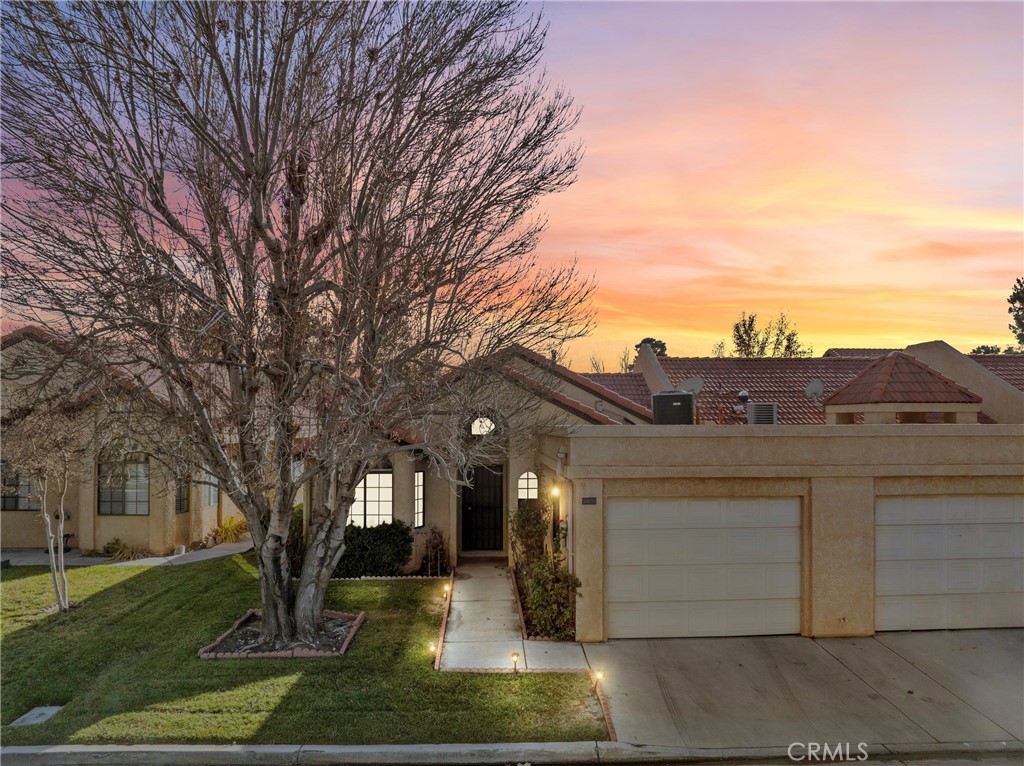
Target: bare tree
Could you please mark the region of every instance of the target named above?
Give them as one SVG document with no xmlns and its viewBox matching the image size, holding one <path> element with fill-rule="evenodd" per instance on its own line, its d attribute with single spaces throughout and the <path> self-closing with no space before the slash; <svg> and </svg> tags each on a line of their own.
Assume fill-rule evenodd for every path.
<svg viewBox="0 0 1024 766">
<path fill-rule="evenodd" d="M 632 371 L 633 367 L 633 361 L 635 357 L 635 351 L 628 346 L 624 346 L 616 360 L 619 372 L 624 373 Z"/>
<path fill-rule="evenodd" d="M 595 373 L 603 373 L 606 371 L 604 362 L 602 358 L 595 354 L 590 355 L 590 363 L 591 371 Z"/>
<path fill-rule="evenodd" d="M 404 447 L 395 432 L 412 433 L 437 470 L 456 481 L 473 461 L 513 447 L 528 435 L 522 414 L 492 418 L 498 427 L 485 438 L 468 438 L 468 420 L 482 412 L 502 412 L 514 385 L 498 352 L 515 342 L 547 356 L 589 329 L 591 285 L 573 263 L 541 269 L 533 254 L 545 222 L 533 212 L 539 198 L 573 182 L 581 148 L 565 142 L 578 117 L 569 95 L 548 85 L 538 68 L 546 27 L 513 2 L 461 3 L 174 2 L 144 3 L 4 4 L 3 96 L 5 105 L 4 263 L 8 305 L 17 316 L 57 326 L 81 352 L 110 361 L 161 402 L 162 412 L 186 442 L 197 467 L 210 471 L 247 518 L 259 562 L 265 643 L 317 642 L 327 582 L 344 549 L 344 531 L 356 487 L 369 469 Z M 285 549 L 295 492 L 308 480 L 314 485 L 306 555 L 294 586 Z"/>
</svg>

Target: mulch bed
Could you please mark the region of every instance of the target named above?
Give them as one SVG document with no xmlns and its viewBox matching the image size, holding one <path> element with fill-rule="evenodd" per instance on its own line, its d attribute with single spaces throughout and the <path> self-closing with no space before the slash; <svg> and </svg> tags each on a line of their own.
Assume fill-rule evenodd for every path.
<svg viewBox="0 0 1024 766">
<path fill-rule="evenodd" d="M 323 614 L 324 630 L 318 637 L 319 646 L 315 647 L 297 639 L 284 646 L 268 649 L 260 642 L 261 620 L 261 609 L 251 609 L 214 642 L 201 649 L 198 656 L 202 659 L 251 659 L 305 657 L 336 657 L 344 654 L 356 633 L 365 620 L 365 612 L 356 614 L 324 610 Z"/>
</svg>

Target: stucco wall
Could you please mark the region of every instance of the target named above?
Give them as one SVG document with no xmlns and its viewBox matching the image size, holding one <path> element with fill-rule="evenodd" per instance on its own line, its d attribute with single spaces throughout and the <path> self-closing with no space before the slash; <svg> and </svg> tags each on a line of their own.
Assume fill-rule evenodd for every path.
<svg viewBox="0 0 1024 766">
<path fill-rule="evenodd" d="M 885 426 L 770 426 L 723 428 L 712 426 L 579 427 L 563 436 L 541 439 L 542 461 L 553 467 L 559 447 L 567 452 L 561 475 L 571 481 L 575 571 L 582 583 L 577 605 L 577 639 L 598 642 L 605 639 L 605 502 L 612 497 L 799 497 L 802 511 L 801 633 L 814 636 L 871 635 L 874 631 L 874 586 L 875 502 L 877 496 L 935 494 L 1016 494 L 1024 491 L 1024 428 L 1016 425 L 903 425 Z M 582 505 L 583 497 L 596 498 L 596 504 Z"/>
</svg>

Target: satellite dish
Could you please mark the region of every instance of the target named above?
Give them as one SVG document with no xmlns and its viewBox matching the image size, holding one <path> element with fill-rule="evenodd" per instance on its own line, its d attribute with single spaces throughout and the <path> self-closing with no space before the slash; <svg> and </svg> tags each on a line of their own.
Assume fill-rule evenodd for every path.
<svg viewBox="0 0 1024 766">
<path fill-rule="evenodd" d="M 813 379 L 808 384 L 804 392 L 807 399 L 813 402 L 817 402 L 822 395 L 824 390 L 824 385 L 822 381 L 818 379 Z"/>
<path fill-rule="evenodd" d="M 679 385 L 679 390 L 693 393 L 695 395 L 699 394 L 704 385 L 704 379 L 698 375 L 683 382 Z"/>
</svg>

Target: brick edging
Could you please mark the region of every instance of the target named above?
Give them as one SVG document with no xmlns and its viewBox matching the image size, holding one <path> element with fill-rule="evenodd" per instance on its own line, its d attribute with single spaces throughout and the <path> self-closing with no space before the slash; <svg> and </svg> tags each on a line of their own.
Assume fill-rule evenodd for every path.
<svg viewBox="0 0 1024 766">
<path fill-rule="evenodd" d="M 436 671 L 440 670 L 440 663 L 451 602 L 454 590 L 454 582 L 455 568 L 453 567 L 448 577 L 449 588 L 446 594 L 445 603 L 443 609 L 442 619 L 439 631 L 439 637 L 436 645 L 433 668 Z"/>
<path fill-rule="evenodd" d="M 354 618 L 354 623 L 339 650 L 326 650 L 303 647 L 271 651 L 255 652 L 215 652 L 215 648 L 241 625 L 254 615 L 262 615 L 262 609 L 250 609 L 214 641 L 199 650 L 198 657 L 203 660 L 216 659 L 267 659 L 339 657 L 345 653 L 354 637 L 367 618 L 364 610 L 357 614 L 327 610 L 322 611 L 323 616 L 335 618 Z"/>
<path fill-rule="evenodd" d="M 617 742 L 617 734 L 612 719 L 609 702 L 604 692 L 601 682 L 595 678 L 595 690 L 604 718 L 610 741 Z"/>
<path fill-rule="evenodd" d="M 414 580 L 443 580 L 448 576 L 408 575 L 399 575 L 397 576 L 371 576 L 349 577 L 334 577 L 330 578 L 330 582 L 354 582 L 377 581 Z"/>
</svg>

